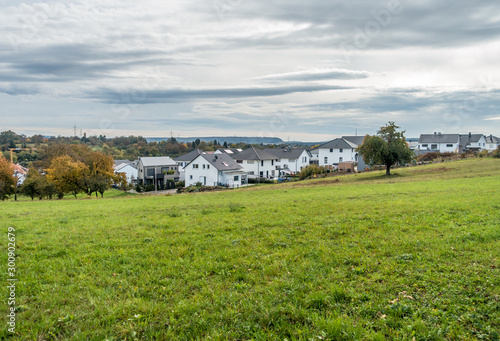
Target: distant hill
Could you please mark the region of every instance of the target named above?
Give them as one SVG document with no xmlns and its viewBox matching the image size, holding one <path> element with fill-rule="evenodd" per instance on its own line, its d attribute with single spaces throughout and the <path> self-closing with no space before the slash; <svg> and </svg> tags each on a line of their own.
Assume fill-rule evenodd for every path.
<svg viewBox="0 0 500 341">
<path fill-rule="evenodd" d="M 229 144 L 235 143 L 260 144 L 280 144 L 285 142 L 282 139 L 274 137 L 240 137 L 232 136 L 228 137 L 218 136 L 214 136 L 210 137 L 190 137 L 182 138 L 174 137 L 179 142 L 184 143 L 188 143 L 197 140 L 208 142 L 216 140 L 221 144 L 225 142 Z M 169 139 L 169 137 L 152 137 L 150 138 L 146 138 L 147 142 L 156 142 L 165 141 Z"/>
</svg>

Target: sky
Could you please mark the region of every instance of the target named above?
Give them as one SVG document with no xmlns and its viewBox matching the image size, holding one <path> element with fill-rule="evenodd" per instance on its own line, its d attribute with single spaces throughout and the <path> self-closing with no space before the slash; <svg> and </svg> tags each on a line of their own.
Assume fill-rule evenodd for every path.
<svg viewBox="0 0 500 341">
<path fill-rule="evenodd" d="M 375 134 L 378 128 L 393 120 L 410 138 L 425 133 L 480 133 L 500 136 L 500 2 L 477 0 L 406 1 L 288 0 L 210 0 L 156 1 L 144 0 L 26 1 L 0 0 L 0 131 L 9 130 L 24 134 L 73 135 L 76 124 L 78 134 L 115 136 L 138 135 L 147 137 L 238 136 L 280 137 L 285 140 L 323 141 L 344 135 Z"/>
</svg>

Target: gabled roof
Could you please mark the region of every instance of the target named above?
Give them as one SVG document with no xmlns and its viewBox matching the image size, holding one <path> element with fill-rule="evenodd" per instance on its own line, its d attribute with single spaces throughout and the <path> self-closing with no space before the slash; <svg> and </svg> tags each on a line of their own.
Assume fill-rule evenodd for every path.
<svg viewBox="0 0 500 341">
<path fill-rule="evenodd" d="M 335 139 L 330 141 L 324 144 L 319 146 L 318 149 L 356 149 L 357 145 L 344 139 L 345 138 L 337 138 Z"/>
<path fill-rule="evenodd" d="M 195 159 L 198 155 L 205 153 L 199 149 L 196 149 L 192 151 L 178 157 L 174 159 L 174 161 L 179 162 L 190 162 Z"/>
<path fill-rule="evenodd" d="M 218 150 L 217 148 L 217 152 L 226 154 L 231 155 L 235 155 L 243 151 L 242 149 L 236 148 L 219 148 Z"/>
<path fill-rule="evenodd" d="M 132 162 L 133 161 L 125 160 L 114 160 L 115 167 L 116 167 L 122 164 L 131 164 Z"/>
<path fill-rule="evenodd" d="M 293 159 L 298 159 L 306 149 L 300 148 L 265 148 L 264 151 L 273 155 L 277 158 L 282 159 L 280 158 L 286 159 L 284 158 Z"/>
<path fill-rule="evenodd" d="M 357 146 L 361 145 L 363 142 L 365 138 L 365 136 L 342 136 L 343 139 L 356 145 Z"/>
<path fill-rule="evenodd" d="M 459 143 L 459 134 L 444 134 L 436 133 L 434 134 L 421 134 L 419 139 L 419 143 Z"/>
<path fill-rule="evenodd" d="M 140 160 L 145 167 L 158 166 L 176 166 L 177 164 L 176 162 L 169 157 L 141 157 Z"/>
<path fill-rule="evenodd" d="M 234 159 L 241 160 L 274 160 L 278 158 L 274 155 L 269 153 L 263 150 L 258 149 L 254 147 L 251 147 L 241 152 L 236 155 L 232 156 Z"/>
<path fill-rule="evenodd" d="M 128 166 L 129 166 L 134 169 L 138 168 L 132 163 L 123 163 L 119 165 L 115 168 L 115 171 L 119 171 Z"/>
<path fill-rule="evenodd" d="M 478 141 L 485 135 L 481 134 L 460 134 L 459 139 L 460 137 L 460 145 L 465 145 L 468 143 L 478 143 Z"/>
<path fill-rule="evenodd" d="M 203 158 L 207 161 L 212 165 L 219 171 L 237 170 L 241 170 L 243 168 L 237 162 L 228 155 L 226 154 L 202 154 L 199 156 Z M 192 162 L 196 160 L 196 158 L 192 161 Z"/>
<path fill-rule="evenodd" d="M 317 148 L 310 150 L 310 153 L 313 155 L 315 155 L 319 154 L 319 149 Z"/>
<path fill-rule="evenodd" d="M 485 136 L 486 139 L 486 143 L 491 144 L 500 144 L 500 138 L 497 137 L 492 135 L 488 135 L 490 136 Z"/>
</svg>

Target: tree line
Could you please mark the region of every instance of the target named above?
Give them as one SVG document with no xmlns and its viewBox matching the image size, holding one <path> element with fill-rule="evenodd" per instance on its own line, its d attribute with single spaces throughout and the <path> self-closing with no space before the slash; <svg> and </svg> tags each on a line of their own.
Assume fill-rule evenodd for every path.
<svg viewBox="0 0 500 341">
<path fill-rule="evenodd" d="M 76 198 L 78 194 L 84 193 L 89 196 L 94 193 L 103 195 L 106 190 L 113 184 L 124 188 L 127 183 L 124 174 L 114 174 L 114 162 L 112 157 L 97 151 L 93 151 L 89 146 L 82 144 L 56 144 L 48 146 L 41 151 L 43 158 L 36 163 L 30 163 L 28 173 L 22 185 L 18 188 L 13 166 L 6 158 L 0 155 L 0 198 L 4 200 L 14 194 L 21 193 L 31 198 L 43 199 L 61 198 L 66 194 L 71 194 Z"/>
</svg>

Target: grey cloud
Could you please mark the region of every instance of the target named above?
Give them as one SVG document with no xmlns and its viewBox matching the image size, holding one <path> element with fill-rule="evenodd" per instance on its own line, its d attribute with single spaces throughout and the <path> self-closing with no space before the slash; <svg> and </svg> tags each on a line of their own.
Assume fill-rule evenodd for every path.
<svg viewBox="0 0 500 341">
<path fill-rule="evenodd" d="M 131 90 L 127 92 L 108 89 L 99 89 L 87 93 L 87 97 L 99 100 L 106 103 L 120 103 L 124 104 L 137 103 L 147 104 L 156 103 L 182 102 L 200 99 L 215 98 L 236 98 L 259 97 L 264 97 L 284 95 L 302 92 L 312 92 L 334 90 L 345 90 L 350 88 L 330 85 L 296 85 L 294 86 L 268 87 L 246 87 L 224 88 L 186 89 L 150 90 Z"/>
<path fill-rule="evenodd" d="M 368 78 L 371 75 L 365 71 L 360 71 L 340 69 L 316 69 L 314 70 L 307 70 L 287 73 L 267 75 L 262 77 L 254 78 L 255 80 L 272 81 L 309 81 L 328 80 L 335 79 L 339 80 L 358 79 Z"/>
</svg>

